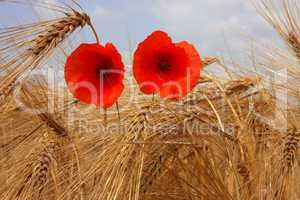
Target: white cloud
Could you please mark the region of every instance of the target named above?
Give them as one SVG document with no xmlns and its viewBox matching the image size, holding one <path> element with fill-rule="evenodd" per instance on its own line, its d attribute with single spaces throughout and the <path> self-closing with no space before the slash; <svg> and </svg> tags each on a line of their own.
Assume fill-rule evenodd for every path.
<svg viewBox="0 0 300 200">
<path fill-rule="evenodd" d="M 186 39 L 196 43 L 199 48 L 205 52 L 212 53 L 223 50 L 224 44 L 224 36 L 230 43 L 231 48 L 235 49 L 239 49 L 247 34 L 255 37 L 258 39 L 270 39 L 270 35 L 274 36 L 273 31 L 257 14 L 249 2 L 241 0 L 212 0 L 208 1 L 192 0 L 155 0 L 155 13 L 159 18 L 165 29 L 170 32 L 179 39 Z"/>
<path fill-rule="evenodd" d="M 251 37 L 259 41 L 272 41 L 276 35 L 273 30 L 256 12 L 254 8 L 249 1 L 241 0 L 139 0 L 127 0 L 126 2 L 117 0 L 112 0 L 108 3 L 96 3 L 93 7 L 93 21 L 96 26 L 102 42 L 111 41 L 124 51 L 132 50 L 136 47 L 137 43 L 144 39 L 150 32 L 156 29 L 161 29 L 168 32 L 172 37 L 176 41 L 186 40 L 194 44 L 201 53 L 205 55 L 218 55 L 222 53 L 231 51 L 231 55 L 235 56 L 240 53 L 246 53 L 240 49 L 251 46 L 245 42 Z"/>
</svg>

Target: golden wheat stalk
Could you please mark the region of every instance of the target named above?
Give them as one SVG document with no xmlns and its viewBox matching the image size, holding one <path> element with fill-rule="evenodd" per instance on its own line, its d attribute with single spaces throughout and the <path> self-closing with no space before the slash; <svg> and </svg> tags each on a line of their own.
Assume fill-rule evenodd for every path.
<svg viewBox="0 0 300 200">
<path fill-rule="evenodd" d="M 43 150 L 38 154 L 36 159 L 33 162 L 33 170 L 32 174 L 33 174 L 32 178 L 33 182 L 33 187 L 37 189 L 38 193 L 38 195 L 40 195 L 44 189 L 49 179 L 49 177 L 54 174 L 52 174 L 54 166 L 56 162 L 55 153 L 55 149 L 57 148 L 57 144 L 53 141 L 50 141 L 47 137 L 45 146 Z M 54 175 L 52 178 L 55 179 Z"/>
<path fill-rule="evenodd" d="M 6 172 L 11 172 L 9 173 L 6 187 L 11 189 L 6 189 L 5 194 L 1 194 L 1 199 L 41 199 L 42 192 L 45 190 L 53 192 L 55 190 L 56 174 L 55 170 L 56 164 L 56 154 L 57 144 L 55 140 L 51 139 L 45 131 L 49 131 L 41 128 L 41 132 L 44 136 L 38 139 L 38 143 L 34 146 L 30 147 L 33 149 L 28 149 L 25 156 L 19 162 L 15 162 L 13 168 Z"/>
<path fill-rule="evenodd" d="M 78 158 L 76 161 L 76 166 L 73 166 L 74 162 L 70 153 L 72 152 L 77 155 L 76 149 L 69 149 L 74 144 L 70 134 L 60 121 L 61 119 L 57 119 L 54 115 L 59 115 L 59 111 L 52 114 L 47 110 L 43 112 L 39 109 L 48 104 L 49 97 L 46 93 L 48 90 L 44 82 L 40 81 L 39 85 L 35 84 L 22 84 L 21 91 L 23 103 L 27 108 L 32 108 L 36 110 L 33 114 L 41 120 L 45 126 L 47 131 L 47 137 L 44 137 L 45 143 L 44 147 L 36 157 L 34 157 L 32 167 L 32 173 L 30 176 L 30 181 L 33 191 L 24 191 L 22 187 L 22 195 L 26 195 L 31 193 L 39 199 L 41 198 L 42 192 L 46 189 L 45 186 L 52 190 L 63 193 L 63 188 L 69 184 L 71 180 L 79 176 L 80 176 L 80 168 Z M 53 172 L 54 168 L 54 164 L 58 164 L 57 169 L 60 170 L 59 174 Z M 40 97 L 35 96 L 38 94 L 32 91 L 38 88 Z M 23 185 L 28 185 L 28 181 Z M 48 188 L 45 192 L 49 192 Z M 58 175 L 63 173 L 63 176 Z M 15 195 L 20 192 L 15 192 Z M 48 194 L 43 194 L 44 195 L 50 195 Z"/>
<path fill-rule="evenodd" d="M 297 152 L 299 148 L 300 136 L 300 134 L 296 127 L 295 127 L 288 129 L 287 134 L 284 138 L 283 143 L 283 148 L 281 154 L 280 160 L 281 162 L 281 167 L 279 171 L 278 169 L 278 175 L 276 178 L 276 186 L 277 186 L 274 194 L 274 198 L 277 199 L 293 199 L 295 193 L 298 187 L 294 187 L 294 184 L 297 184 L 296 180 L 298 177 L 295 170 L 296 170 L 296 160 Z"/>
<path fill-rule="evenodd" d="M 285 143 L 284 144 L 283 156 L 284 164 L 284 168 L 288 170 L 289 171 L 294 168 L 296 161 L 296 155 L 298 148 L 299 150 L 300 142 L 300 132 L 295 128 L 291 128 L 293 129 L 288 130 L 288 134 L 287 134 Z"/>
<path fill-rule="evenodd" d="M 215 57 L 207 56 L 209 57 L 205 57 L 203 60 L 203 63 L 204 67 L 205 67 L 212 64 L 220 62 L 219 61 L 219 59 Z"/>
<path fill-rule="evenodd" d="M 34 95 L 29 92 L 29 88 L 28 87 L 27 89 L 25 84 L 23 87 L 22 85 L 21 91 L 24 97 L 23 100 L 24 105 L 33 108 L 37 110 L 35 114 L 35 115 L 39 117 L 42 122 L 43 122 L 52 130 L 59 136 L 64 137 L 68 136 L 68 133 L 66 129 L 56 121 L 52 115 L 47 111 L 43 112 L 38 112 L 38 110 L 41 106 L 38 100 Z"/>
<path fill-rule="evenodd" d="M 289 33 L 288 34 L 287 40 L 290 45 L 291 48 L 294 52 L 300 63 L 300 35 L 296 35 L 295 33 L 291 32 Z"/>
<path fill-rule="evenodd" d="M 176 109 L 171 107 L 170 104 L 162 105 L 163 112 L 153 112 L 160 117 L 151 124 L 158 124 L 163 121 L 165 121 L 165 128 L 161 131 L 158 129 L 154 130 L 160 134 L 151 138 L 152 139 L 159 138 L 159 141 L 167 139 L 169 140 L 183 139 L 195 141 L 199 138 L 199 130 L 194 130 L 190 128 L 197 124 L 201 125 L 206 124 L 214 131 L 219 133 L 231 142 L 235 143 L 236 139 L 222 128 L 220 128 L 213 123 L 216 117 L 211 114 L 200 112 L 191 112 L 191 110 L 180 109 L 182 112 L 175 111 Z M 150 163 L 145 163 L 145 167 L 143 177 L 141 184 L 141 192 L 146 193 L 160 176 L 160 175 L 166 171 L 166 162 L 175 156 L 181 148 L 176 146 L 177 142 L 168 141 L 166 142 L 158 142 L 157 145 L 164 144 L 164 146 L 158 146 L 158 150 L 154 145 L 152 148 L 154 152 L 147 152 L 152 155 Z M 243 79 L 231 81 L 225 85 L 225 93 L 229 95 L 233 94 L 235 95 L 242 94 L 255 86 L 259 81 L 256 79 L 246 78 Z M 245 182 L 249 181 L 250 173 L 245 166 L 239 165 L 238 169 L 241 175 L 245 178 Z M 205 101 L 209 101 L 212 108 L 217 116 L 218 113 L 214 104 L 219 99 L 214 96 L 211 102 L 206 95 L 202 96 L 206 96 Z M 189 103 L 196 104 L 202 103 L 193 99 L 193 100 L 189 99 L 183 103 L 184 105 Z M 157 142 L 146 141 L 138 144 L 152 145 Z M 172 129 L 172 125 L 177 128 Z M 156 118 L 157 116 L 152 116 L 152 118 Z M 214 88 L 214 92 L 218 89 Z M 168 106 L 168 108 L 164 108 L 164 106 Z M 189 145 L 193 145 L 192 141 Z M 187 134 L 183 133 L 187 131 Z"/>
<path fill-rule="evenodd" d="M 300 18 L 299 11 L 300 5 L 299 1 L 295 0 L 285 0 L 281 1 L 265 0 L 255 0 L 255 5 L 258 11 L 273 27 L 284 40 L 294 53 L 294 54 L 300 63 L 300 28 L 299 24 L 300 22 Z"/>
<path fill-rule="evenodd" d="M 13 91 L 17 81 L 24 79 L 29 75 L 31 71 L 38 67 L 42 60 L 49 57 L 55 48 L 64 42 L 74 31 L 80 27 L 82 28 L 87 25 L 91 27 L 95 35 L 97 42 L 99 42 L 98 38 L 89 16 L 85 13 L 81 13 L 74 10 L 65 13 L 65 17 L 53 20 L 26 25 L 6 28 L 0 31 L 0 44 L 5 47 L 0 50 L 1 54 L 8 57 L 7 62 L 0 66 L 0 70 L 7 75 L 0 81 L 0 95 L 2 99 L 8 96 Z"/>
</svg>

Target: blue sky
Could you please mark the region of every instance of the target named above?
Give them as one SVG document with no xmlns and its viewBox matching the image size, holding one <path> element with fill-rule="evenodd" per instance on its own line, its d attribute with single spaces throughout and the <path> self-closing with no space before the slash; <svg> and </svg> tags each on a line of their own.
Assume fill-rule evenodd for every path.
<svg viewBox="0 0 300 200">
<path fill-rule="evenodd" d="M 237 51 L 245 41 L 248 36 L 260 40 L 266 41 L 276 38 L 275 34 L 271 27 L 256 13 L 250 1 L 240 0 L 138 0 L 112 0 L 108 1 L 90 0 L 83 4 L 91 15 L 99 33 L 103 41 L 112 41 L 117 44 L 123 50 L 129 50 L 154 30 L 159 29 L 166 31 L 176 40 L 187 40 L 195 45 L 204 54 L 217 54 L 230 48 Z"/>
<path fill-rule="evenodd" d="M 81 0 L 80 3 L 92 18 L 102 43 L 109 42 L 116 44 L 123 55 L 127 55 L 134 50 L 137 44 L 153 31 L 158 29 L 163 30 L 169 33 L 175 41 L 186 40 L 194 44 L 202 55 L 214 55 L 218 56 L 229 52 L 235 55 L 241 52 L 250 37 L 254 38 L 257 41 L 269 41 L 277 40 L 277 36 L 272 29 L 255 11 L 250 1 L 240 0 L 139 0 Z M 0 5 L 0 25 L 5 26 L 10 25 L 12 20 L 18 23 L 29 22 L 34 18 L 29 13 L 33 10 L 26 10 L 12 4 L 7 6 Z M 48 9 L 34 9 L 34 14 L 46 19 L 54 15 Z M 85 38 L 90 39 L 90 32 L 86 31 Z"/>
</svg>

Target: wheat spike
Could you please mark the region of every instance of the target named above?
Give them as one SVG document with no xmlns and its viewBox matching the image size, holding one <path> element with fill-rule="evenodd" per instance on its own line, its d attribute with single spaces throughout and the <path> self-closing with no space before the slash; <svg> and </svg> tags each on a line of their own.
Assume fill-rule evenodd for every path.
<svg viewBox="0 0 300 200">
<path fill-rule="evenodd" d="M 286 141 L 284 145 L 283 155 L 284 157 L 284 163 L 285 161 L 284 168 L 285 168 L 289 171 L 293 168 L 295 164 L 296 154 L 299 147 L 300 137 L 300 132 L 295 129 L 290 129 L 289 131 L 288 129 L 288 134 L 286 137 Z"/>
<path fill-rule="evenodd" d="M 298 37 L 294 34 L 296 33 L 290 32 L 288 35 L 287 40 L 295 54 L 295 55 L 298 59 L 298 60 L 300 64 L 300 36 Z"/>
<path fill-rule="evenodd" d="M 291 49 L 300 63 L 300 34 L 299 19 L 300 21 L 299 8 L 300 6 L 299 1 L 293 0 L 276 1 L 270 0 L 259 0 L 254 4 L 259 12 L 273 27 L 283 39 Z"/>
<path fill-rule="evenodd" d="M 250 179 L 250 173 L 248 168 L 246 164 L 246 163 L 241 162 L 237 165 L 237 169 L 239 173 L 243 178 L 245 182 L 248 182 Z"/>
<path fill-rule="evenodd" d="M 299 147 L 300 138 L 300 134 L 296 127 L 292 127 L 294 128 L 290 128 L 287 132 L 287 134 L 285 137 L 285 141 L 283 145 L 282 156 L 282 164 L 280 169 L 278 173 L 277 181 L 278 187 L 277 185 L 276 191 L 274 195 L 276 199 L 292 199 L 292 197 L 295 192 L 296 187 L 293 187 L 296 183 L 294 179 L 296 176 L 295 172 L 297 151 Z"/>
<path fill-rule="evenodd" d="M 57 47 L 77 29 L 80 27 L 82 28 L 87 25 L 91 27 L 99 43 L 99 40 L 91 23 L 90 18 L 86 13 L 82 13 L 72 10 L 65 13 L 65 17 L 54 20 L 42 22 L 35 24 L 31 24 L 23 26 L 5 28 L 0 34 L 0 42 L 5 48 L 1 49 L 0 53 L 9 57 L 8 61 L 1 66 L 0 70 L 6 72 L 7 74 L 0 82 L 0 94 L 2 100 L 12 92 L 16 85 L 16 82 L 26 78 L 30 73 L 33 70 L 38 67 L 42 60 L 50 56 L 54 49 Z M 18 49 L 18 53 L 16 53 L 16 49 Z"/>
<path fill-rule="evenodd" d="M 7 194 L 1 197 L 8 200 L 11 199 L 41 199 L 42 192 L 45 190 L 52 191 L 56 188 L 54 187 L 56 180 L 55 176 L 56 174 L 55 170 L 56 162 L 56 152 L 58 145 L 54 139 L 50 138 L 47 130 L 41 129 L 43 135 L 38 144 L 32 148 L 33 152 L 29 151 L 25 157 L 20 160 L 20 163 L 15 163 L 14 170 L 17 170 L 15 175 L 13 174 L 9 174 L 9 178 L 7 181 L 7 187 L 12 189 L 7 190 Z M 44 187 L 50 183 L 49 187 Z"/>
<path fill-rule="evenodd" d="M 206 57 L 203 59 L 203 63 L 204 67 L 205 67 L 212 64 L 219 62 L 219 59 L 215 57 Z"/>
<path fill-rule="evenodd" d="M 33 164 L 33 178 L 32 176 L 33 182 L 33 187 L 38 189 L 38 190 L 40 194 L 43 190 L 51 174 L 51 171 L 56 161 L 55 154 L 55 149 L 57 146 L 54 141 L 47 141 L 48 145 L 47 143 L 44 148 L 38 155 L 36 159 Z"/>
<path fill-rule="evenodd" d="M 43 112 L 37 112 L 36 114 L 40 119 L 43 122 L 52 130 L 58 135 L 56 136 L 64 137 L 68 136 L 67 130 L 55 120 L 53 116 L 47 111 Z M 27 86 L 25 84 L 21 89 L 22 92 L 24 96 L 24 104 L 30 107 L 37 109 L 40 107 L 38 99 L 32 94 L 29 92 L 29 88 L 25 87 Z"/>
<path fill-rule="evenodd" d="M 75 30 L 79 27 L 83 27 L 87 24 L 90 24 L 90 19 L 88 15 L 84 13 L 82 14 L 75 11 L 73 12 L 75 13 L 67 14 L 66 13 L 66 17 L 58 20 L 57 22 L 50 25 L 48 31 L 44 34 L 38 35 L 37 38 L 33 39 L 30 43 L 32 43 L 32 47 L 28 49 L 28 53 L 30 54 L 34 54 L 34 56 L 38 56 L 49 51 L 49 49 L 55 48 L 59 44 Z"/>
</svg>

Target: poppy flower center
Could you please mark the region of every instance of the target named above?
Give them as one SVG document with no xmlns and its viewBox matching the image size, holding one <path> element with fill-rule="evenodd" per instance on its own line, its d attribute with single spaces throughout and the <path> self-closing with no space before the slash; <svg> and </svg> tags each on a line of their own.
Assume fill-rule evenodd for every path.
<svg viewBox="0 0 300 200">
<path fill-rule="evenodd" d="M 109 77 L 111 73 L 110 69 L 111 69 L 110 65 L 106 63 L 104 64 L 103 64 L 96 68 L 96 73 L 100 78 L 104 78 L 105 79 Z"/>
<path fill-rule="evenodd" d="M 170 65 L 168 61 L 169 60 L 163 59 L 159 61 L 158 64 L 159 70 L 163 72 L 168 71 L 170 69 Z"/>
</svg>

